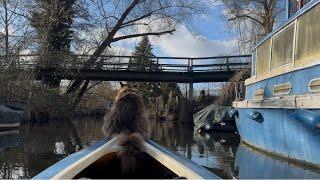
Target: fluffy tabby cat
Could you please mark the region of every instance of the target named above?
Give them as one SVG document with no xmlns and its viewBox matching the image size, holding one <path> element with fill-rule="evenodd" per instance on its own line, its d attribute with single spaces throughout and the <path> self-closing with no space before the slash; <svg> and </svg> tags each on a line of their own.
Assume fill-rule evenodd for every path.
<svg viewBox="0 0 320 180">
<path fill-rule="evenodd" d="M 136 162 L 136 155 L 144 149 L 143 141 L 149 139 L 149 121 L 146 109 L 141 96 L 138 94 L 137 89 L 130 85 L 120 83 L 121 87 L 116 96 L 114 104 L 110 111 L 104 118 L 104 123 L 102 127 L 102 131 L 106 137 L 111 137 L 118 136 L 118 145 L 123 146 L 123 151 L 118 154 L 121 159 L 122 173 L 130 173 L 135 170 Z"/>
</svg>

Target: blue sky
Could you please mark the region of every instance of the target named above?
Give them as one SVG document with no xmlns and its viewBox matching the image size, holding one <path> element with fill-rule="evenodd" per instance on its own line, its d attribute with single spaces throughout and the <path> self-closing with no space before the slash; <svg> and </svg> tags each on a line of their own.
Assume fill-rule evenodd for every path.
<svg viewBox="0 0 320 180">
<path fill-rule="evenodd" d="M 153 46 L 153 53 L 157 56 L 172 56 L 195 57 L 216 56 L 221 55 L 225 55 L 238 54 L 235 50 L 235 43 L 236 39 L 235 35 L 227 30 L 227 22 L 224 16 L 222 15 L 223 11 L 223 6 L 215 6 L 211 5 L 206 14 L 196 15 L 190 20 L 186 26 L 178 25 L 175 32 L 171 35 L 164 35 L 160 37 L 149 37 Z M 114 43 L 113 46 L 114 48 L 123 49 L 133 49 L 139 42 L 141 38 L 137 38 Z"/>
<path fill-rule="evenodd" d="M 223 6 L 216 6 L 211 6 L 207 13 L 202 15 L 195 15 L 191 21 L 189 21 L 187 27 L 180 25 L 177 27 L 175 32 L 171 35 L 164 35 L 160 37 L 149 37 L 153 46 L 153 52 L 155 56 L 192 57 L 203 57 L 225 55 L 231 55 L 240 54 L 235 50 L 236 44 L 236 36 L 227 29 L 227 22 L 223 14 Z M 140 39 L 132 39 L 128 41 L 124 41 L 113 44 L 113 47 L 121 49 L 132 49 L 139 43 Z M 196 92 L 202 89 L 217 89 L 220 85 L 220 83 L 201 83 L 193 85 Z"/>
<path fill-rule="evenodd" d="M 221 6 L 212 7 L 206 15 L 198 15 L 194 17 L 190 27 L 200 36 L 202 40 L 200 40 L 193 38 L 191 32 L 187 33 L 184 28 L 178 29 L 176 33 L 171 37 L 167 38 L 171 40 L 162 40 L 156 45 L 154 45 L 154 54 L 158 56 L 188 56 L 199 57 L 210 56 L 238 54 L 235 50 L 235 34 L 227 30 L 227 22 L 225 18 L 222 14 L 223 10 Z M 209 89 L 211 93 L 217 93 L 213 90 L 220 88 L 221 83 L 199 83 L 194 85 L 195 92 L 203 89 L 207 90 Z M 184 44 L 187 43 L 189 39 L 192 46 Z M 168 44 L 175 44 L 175 46 L 171 46 L 167 49 Z M 194 50 L 189 48 L 194 48 Z"/>
<path fill-rule="evenodd" d="M 188 29 L 184 27 L 178 27 L 173 35 L 168 35 L 159 38 L 153 39 L 154 50 L 154 54 L 158 56 L 181 56 L 196 57 L 213 56 L 229 54 L 238 54 L 235 50 L 235 35 L 227 30 L 227 22 L 224 16 L 222 15 L 223 9 L 221 6 L 214 6 L 209 9 L 208 13 L 204 15 L 198 15 L 194 16 L 193 20 L 188 24 Z M 201 39 L 197 39 L 196 35 L 201 37 Z"/>
</svg>

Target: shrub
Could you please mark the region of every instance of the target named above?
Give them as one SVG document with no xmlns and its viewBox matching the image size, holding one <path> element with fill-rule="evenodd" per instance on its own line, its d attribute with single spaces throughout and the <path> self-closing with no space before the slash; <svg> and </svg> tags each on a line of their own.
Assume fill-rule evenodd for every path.
<svg viewBox="0 0 320 180">
<path fill-rule="evenodd" d="M 219 105 L 226 106 L 230 106 L 232 105 L 232 101 L 235 100 L 236 95 L 235 94 L 235 84 L 244 80 L 250 77 L 250 69 L 244 69 L 234 74 L 234 75 L 230 80 L 229 82 L 223 85 L 220 91 L 219 96 L 216 102 Z"/>
</svg>

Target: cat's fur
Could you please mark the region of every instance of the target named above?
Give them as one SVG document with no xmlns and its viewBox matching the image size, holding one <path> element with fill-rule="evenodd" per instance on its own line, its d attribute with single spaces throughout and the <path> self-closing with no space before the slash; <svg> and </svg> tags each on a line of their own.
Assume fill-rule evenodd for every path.
<svg viewBox="0 0 320 180">
<path fill-rule="evenodd" d="M 115 98 L 115 102 L 112 108 L 108 114 L 104 118 L 104 123 L 102 127 L 102 131 L 106 137 L 111 137 L 118 136 L 118 145 L 122 146 L 124 150 L 118 154 L 121 158 L 122 170 L 125 173 L 129 173 L 134 171 L 136 162 L 136 155 L 144 149 L 143 141 L 149 139 L 149 121 L 147 113 L 141 96 L 140 96 L 135 88 L 129 85 L 123 85 L 117 94 Z"/>
</svg>

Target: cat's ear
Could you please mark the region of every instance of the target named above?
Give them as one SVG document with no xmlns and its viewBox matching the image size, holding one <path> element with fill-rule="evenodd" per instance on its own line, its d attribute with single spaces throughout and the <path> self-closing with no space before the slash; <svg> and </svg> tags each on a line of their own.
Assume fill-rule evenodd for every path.
<svg viewBox="0 0 320 180">
<path fill-rule="evenodd" d="M 121 88 L 124 87 L 125 84 L 120 81 L 120 86 Z"/>
</svg>

